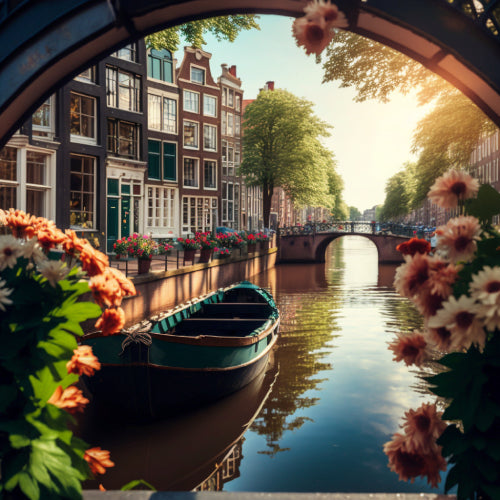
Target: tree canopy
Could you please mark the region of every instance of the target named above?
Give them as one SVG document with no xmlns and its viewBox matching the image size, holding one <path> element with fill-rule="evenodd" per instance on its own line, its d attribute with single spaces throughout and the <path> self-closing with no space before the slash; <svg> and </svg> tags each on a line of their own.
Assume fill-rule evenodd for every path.
<svg viewBox="0 0 500 500">
<path fill-rule="evenodd" d="M 148 48 L 161 49 L 166 49 L 175 52 L 179 47 L 182 37 L 186 43 L 193 47 L 200 48 L 206 44 L 204 37 L 205 34 L 210 33 L 215 36 L 217 40 L 226 40 L 233 42 L 241 31 L 260 28 L 257 22 L 259 16 L 251 15 L 230 15 L 210 18 L 192 21 L 175 27 L 160 31 L 146 37 L 146 44 Z"/>
<path fill-rule="evenodd" d="M 425 199 L 428 189 L 437 177 L 452 167 L 467 167 L 471 153 L 483 134 L 494 132 L 495 126 L 477 106 L 450 84 L 407 56 L 379 43 L 349 32 L 340 31 L 327 49 L 326 60 L 323 65 L 324 73 L 323 82 L 340 81 L 340 87 L 353 87 L 356 91 L 355 101 L 360 102 L 372 98 L 386 103 L 394 92 L 405 94 L 416 90 L 419 104 L 432 103 L 434 107 L 418 123 L 413 135 L 412 151 L 418 155 L 418 160 L 412 168 L 413 174 L 409 174 L 406 167 L 402 175 L 411 180 L 412 186 L 411 201 L 397 203 L 393 210 L 388 210 L 387 197 L 383 210 L 384 218 L 390 212 L 398 213 L 405 202 L 409 210 L 415 208 Z M 392 182 L 400 178 L 396 176 L 388 181 L 389 195 L 396 187 Z"/>
<path fill-rule="evenodd" d="M 248 185 L 261 186 L 263 191 L 263 212 L 265 225 L 269 224 L 269 218 L 274 187 L 282 187 L 296 205 L 324 206 L 333 209 L 335 204 L 341 197 L 340 177 L 336 174 L 333 153 L 324 147 L 319 138 L 328 137 L 331 126 L 319 119 L 312 111 L 313 104 L 282 89 L 261 91 L 255 100 L 245 108 L 243 126 L 243 158 L 239 172 L 246 177 L 245 181 Z"/>
</svg>

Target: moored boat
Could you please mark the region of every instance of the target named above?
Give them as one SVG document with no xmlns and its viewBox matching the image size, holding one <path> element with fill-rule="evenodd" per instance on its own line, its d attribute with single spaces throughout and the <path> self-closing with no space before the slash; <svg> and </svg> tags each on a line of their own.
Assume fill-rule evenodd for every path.
<svg viewBox="0 0 500 500">
<path fill-rule="evenodd" d="M 130 417 L 148 418 L 158 418 L 214 401 L 237 391 L 248 384 L 266 367 L 270 351 L 276 343 L 279 325 L 279 313 L 270 292 L 244 280 L 227 288 L 218 290 L 191 301 L 164 314 L 125 331 L 123 335 L 107 336 L 95 333 L 84 336 L 82 342 L 91 346 L 101 363 L 101 369 L 93 376 L 85 380 L 87 387 L 98 403 L 127 412 Z"/>
</svg>

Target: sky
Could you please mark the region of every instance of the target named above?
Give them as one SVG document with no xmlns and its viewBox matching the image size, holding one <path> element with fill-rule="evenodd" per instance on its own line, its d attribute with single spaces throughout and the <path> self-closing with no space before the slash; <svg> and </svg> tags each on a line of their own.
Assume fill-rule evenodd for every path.
<svg viewBox="0 0 500 500">
<path fill-rule="evenodd" d="M 417 105 L 415 97 L 395 94 L 389 103 L 384 104 L 377 101 L 354 102 L 353 97 L 356 93 L 351 89 L 340 89 L 337 82 L 322 84 L 323 72 L 321 64 L 315 64 L 315 56 L 307 56 L 302 48 L 297 47 L 291 31 L 293 19 L 288 17 L 263 15 L 259 19 L 260 31 L 252 30 L 240 33 L 234 43 L 218 41 L 212 36 L 205 36 L 207 43 L 202 49 L 212 54 L 211 69 L 214 79 L 221 75 L 221 64 L 236 65 L 237 75 L 242 81 L 243 99 L 254 99 L 267 81 L 274 81 L 276 88 L 286 89 L 298 97 L 304 98 L 314 103 L 314 112 L 321 119 L 333 126 L 330 137 L 325 140 L 325 145 L 334 152 L 337 163 L 337 170 L 344 180 L 344 199 L 348 206 L 354 206 L 362 211 L 384 202 L 386 181 L 403 167 L 405 162 L 415 160 L 410 151 L 412 134 L 418 120 L 425 114 L 425 110 Z M 183 55 L 183 49 L 175 53 L 180 65 Z"/>
</svg>

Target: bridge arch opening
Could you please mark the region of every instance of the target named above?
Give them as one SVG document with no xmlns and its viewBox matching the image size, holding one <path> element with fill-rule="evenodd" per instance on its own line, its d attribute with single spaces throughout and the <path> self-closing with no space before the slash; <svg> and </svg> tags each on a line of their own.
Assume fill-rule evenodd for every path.
<svg viewBox="0 0 500 500">
<path fill-rule="evenodd" d="M 325 262 L 328 250 L 332 247 L 332 245 L 338 244 L 342 245 L 344 240 L 349 239 L 354 242 L 362 238 L 364 246 L 368 245 L 373 248 L 376 252 L 377 258 L 377 262 L 381 261 L 380 260 L 380 253 L 379 249 L 377 245 L 369 235 L 359 234 L 338 234 L 328 239 L 323 240 L 318 246 L 316 250 L 316 256 L 317 262 Z M 353 248 L 356 246 L 351 244 L 349 247 Z"/>
<path fill-rule="evenodd" d="M 12 134 L 43 102 L 52 93 L 84 69 L 123 45 L 163 28 L 177 25 L 190 20 L 220 15 L 245 13 L 274 14 L 294 17 L 301 16 L 306 2 L 294 0 L 269 0 L 263 4 L 261 0 L 182 0 L 174 3 L 158 0 L 145 0 L 141 2 L 95 1 L 73 1 L 49 4 L 37 0 L 30 2 L 16 2 L 4 6 L 0 14 L 0 71 L 0 115 L 0 145 L 4 144 Z M 500 126 L 500 62 L 498 17 L 500 9 L 500 0 L 473 2 L 477 7 L 464 13 L 461 1 L 408 0 L 403 4 L 398 0 L 385 1 L 375 0 L 337 0 L 338 7 L 346 13 L 349 24 L 347 29 L 383 43 L 408 55 L 453 84 L 481 108 L 496 124 Z"/>
</svg>

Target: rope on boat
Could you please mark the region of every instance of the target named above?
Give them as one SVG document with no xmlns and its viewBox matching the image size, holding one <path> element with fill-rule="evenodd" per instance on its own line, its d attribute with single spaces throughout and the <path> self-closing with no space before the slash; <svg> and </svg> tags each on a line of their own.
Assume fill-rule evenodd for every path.
<svg viewBox="0 0 500 500">
<path fill-rule="evenodd" d="M 152 340 L 151 335 L 144 330 L 140 331 L 126 332 L 126 337 L 123 341 L 121 346 L 123 351 L 118 355 L 122 356 L 124 354 L 125 350 L 129 345 L 133 343 L 137 344 L 141 343 L 148 347 L 152 345 Z"/>
</svg>

